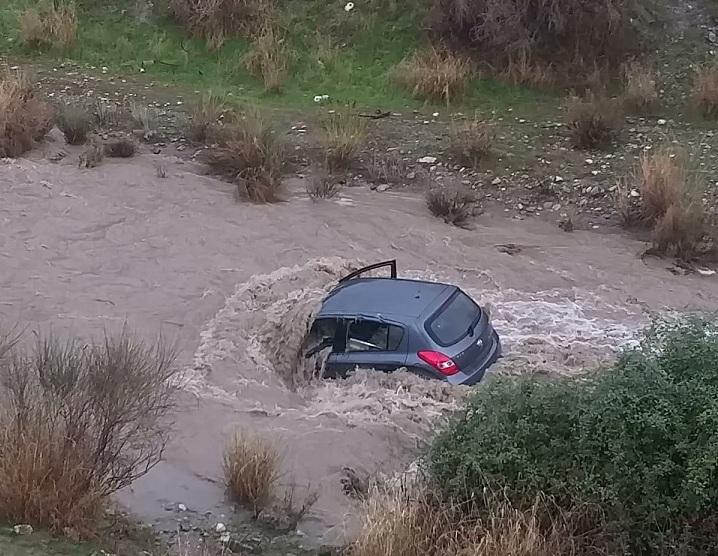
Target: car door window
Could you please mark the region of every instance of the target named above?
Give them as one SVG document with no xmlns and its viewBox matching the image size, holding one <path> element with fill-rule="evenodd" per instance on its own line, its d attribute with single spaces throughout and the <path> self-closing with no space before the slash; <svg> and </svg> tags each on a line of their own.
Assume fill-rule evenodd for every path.
<svg viewBox="0 0 718 556">
<path fill-rule="evenodd" d="M 388 351 L 395 351 L 399 348 L 403 335 L 403 330 L 401 327 L 376 321 L 360 319 L 350 322 L 347 328 L 347 337 L 346 352 L 360 352 L 375 351 L 379 352 Z"/>
<path fill-rule="evenodd" d="M 334 344 L 338 323 L 337 319 L 329 318 L 323 318 L 315 321 L 312 326 L 306 342 L 306 355 L 310 356 L 333 346 Z"/>
</svg>

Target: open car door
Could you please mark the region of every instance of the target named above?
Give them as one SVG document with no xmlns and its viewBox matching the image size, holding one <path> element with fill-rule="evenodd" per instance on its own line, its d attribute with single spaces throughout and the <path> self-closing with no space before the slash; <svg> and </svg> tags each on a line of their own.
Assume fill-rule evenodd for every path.
<svg viewBox="0 0 718 556">
<path fill-rule="evenodd" d="M 339 283 L 343 283 L 358 277 L 366 273 L 380 268 L 389 267 L 390 269 L 390 278 L 397 279 L 397 263 L 395 259 L 373 264 L 362 268 L 347 275 L 339 280 Z"/>
</svg>

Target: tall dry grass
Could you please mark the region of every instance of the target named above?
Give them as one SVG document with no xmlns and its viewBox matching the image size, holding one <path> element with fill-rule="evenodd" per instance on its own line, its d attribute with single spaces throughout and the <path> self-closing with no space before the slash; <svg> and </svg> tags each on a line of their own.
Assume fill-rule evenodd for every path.
<svg viewBox="0 0 718 556">
<path fill-rule="evenodd" d="M 21 36 L 24 45 L 31 48 L 46 47 L 52 47 L 62 51 L 67 51 L 76 43 L 78 22 L 74 3 L 62 0 L 56 1 L 41 2 L 37 7 L 28 7 L 21 13 L 19 21 Z"/>
<path fill-rule="evenodd" d="M 34 96 L 31 83 L 21 74 L 7 74 L 0 76 L 0 157 L 16 157 L 31 149 L 34 142 L 42 139 L 52 127 L 54 119 L 54 112 L 50 105 Z"/>
<path fill-rule="evenodd" d="M 581 149 L 600 149 L 608 146 L 619 128 L 623 119 L 623 113 L 619 102 L 615 99 L 608 97 L 604 94 L 590 91 L 583 97 L 572 95 L 566 100 L 567 125 L 569 129 L 574 147 Z"/>
<path fill-rule="evenodd" d="M 229 110 L 229 105 L 226 96 L 217 93 L 210 90 L 201 97 L 200 101 L 193 106 L 190 116 L 188 133 L 190 140 L 200 143 L 206 142 L 212 138 L 215 133 L 221 117 Z"/>
<path fill-rule="evenodd" d="M 325 159 L 327 167 L 331 170 L 343 169 L 349 167 L 356 158 L 359 151 L 365 143 L 368 132 L 367 122 L 347 107 L 330 112 L 323 120 L 322 125 L 324 133 L 322 141 L 325 151 Z"/>
<path fill-rule="evenodd" d="M 462 96 L 473 74 L 472 62 L 466 57 L 446 48 L 434 47 L 416 52 L 401 62 L 392 70 L 391 77 L 396 84 L 410 92 L 414 96 L 421 99 L 435 101 L 442 101 L 448 104 Z"/>
<path fill-rule="evenodd" d="M 698 68 L 694 77 L 693 90 L 693 95 L 695 100 L 702 111 L 706 116 L 713 117 L 718 116 L 718 62 L 703 64 Z"/>
<path fill-rule="evenodd" d="M 235 184 L 238 197 L 261 203 L 280 201 L 281 177 L 284 160 L 284 148 L 271 127 L 258 112 L 250 110 L 234 122 L 223 127 L 221 140 L 218 146 L 208 150 L 204 156 L 204 161 L 210 168 L 212 172 Z"/>
<path fill-rule="evenodd" d="M 446 223 L 461 227 L 465 227 L 478 206 L 478 200 L 476 196 L 472 191 L 459 187 L 441 187 L 428 190 L 425 197 L 426 205 L 431 214 L 438 218 L 443 219 Z"/>
<path fill-rule="evenodd" d="M 473 120 L 459 124 L 455 124 L 452 128 L 450 138 L 450 150 L 453 155 L 464 164 L 476 167 L 479 163 L 490 155 L 495 137 L 494 125 L 475 116 Z"/>
<path fill-rule="evenodd" d="M 257 515 L 270 500 L 279 478 L 281 461 L 281 455 L 277 447 L 273 442 L 258 434 L 244 429 L 237 429 L 231 437 L 226 445 L 223 457 L 223 467 L 226 485 L 230 494 L 236 501 L 249 506 Z"/>
<path fill-rule="evenodd" d="M 284 37 L 276 25 L 268 21 L 253 41 L 248 52 L 244 57 L 244 64 L 248 71 L 262 79 L 266 92 L 280 93 L 288 76 L 289 66 L 289 54 Z"/>
<path fill-rule="evenodd" d="M 624 79 L 625 87 L 623 96 L 624 104 L 628 109 L 640 112 L 644 112 L 656 106 L 659 99 L 656 75 L 654 68 L 647 64 L 639 62 L 633 62 L 625 66 L 624 71 Z"/>
<path fill-rule="evenodd" d="M 21 522 L 57 531 L 68 527 L 83 534 L 90 531 L 111 495 L 146 473 L 161 460 L 168 433 L 168 416 L 174 405 L 174 353 L 161 343 L 148 345 L 123 331 L 120 335 L 106 338 L 102 343 L 90 345 L 74 340 L 63 342 L 53 338 L 40 339 L 32 352 L 13 350 L 0 359 L 0 521 Z"/>
</svg>

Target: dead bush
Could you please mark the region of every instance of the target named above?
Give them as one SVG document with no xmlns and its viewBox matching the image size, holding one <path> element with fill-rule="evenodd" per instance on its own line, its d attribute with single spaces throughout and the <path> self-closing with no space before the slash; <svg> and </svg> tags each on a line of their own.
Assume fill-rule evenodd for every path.
<svg viewBox="0 0 718 556">
<path fill-rule="evenodd" d="M 246 198 L 255 202 L 279 202 L 279 192 L 281 185 L 281 173 L 283 164 L 284 150 L 271 128 L 257 112 L 249 111 L 245 116 L 223 129 L 223 138 L 219 146 L 208 150 L 204 156 L 204 160 L 215 174 L 237 185 L 237 194 L 239 198 Z"/>
<path fill-rule="evenodd" d="M 128 137 L 123 137 L 112 140 L 104 144 L 104 152 L 108 157 L 123 158 L 131 158 L 137 153 L 137 143 L 132 139 Z"/>
<path fill-rule="evenodd" d="M 287 78 L 288 72 L 289 57 L 284 38 L 274 24 L 269 23 L 264 26 L 261 32 L 253 41 L 249 50 L 244 58 L 245 66 L 249 72 L 262 79 L 266 91 L 273 93 L 280 93 Z"/>
<path fill-rule="evenodd" d="M 192 141 L 203 143 L 211 139 L 214 134 L 219 123 L 220 119 L 229 108 L 225 96 L 210 91 L 203 95 L 200 101 L 193 108 L 190 116 L 189 127 L 189 137 Z"/>
<path fill-rule="evenodd" d="M 41 3 L 38 8 L 27 7 L 20 16 L 20 27 L 21 37 L 24 45 L 31 48 L 45 47 L 49 46 L 66 52 L 74 45 L 77 35 L 77 18 L 74 4 L 60 0 Z"/>
<path fill-rule="evenodd" d="M 177 21 L 186 27 L 190 33 L 206 41 L 209 48 L 214 49 L 220 48 L 226 39 L 238 36 L 247 38 L 255 35 L 258 29 L 260 29 L 271 12 L 272 4 L 271 0 L 169 0 L 169 11 Z"/>
<path fill-rule="evenodd" d="M 318 171 L 306 180 L 306 191 L 310 198 L 314 200 L 321 199 L 327 199 L 335 197 L 341 188 L 337 180 L 331 175 L 324 171 Z"/>
<path fill-rule="evenodd" d="M 236 501 L 249 506 L 257 516 L 270 499 L 279 477 L 281 458 L 279 451 L 275 444 L 258 434 L 243 429 L 239 429 L 234 432 L 225 449 L 223 460 L 223 467 L 226 485 L 230 494 Z"/>
<path fill-rule="evenodd" d="M 158 120 L 158 114 L 157 110 L 151 107 L 132 102 L 130 105 L 130 116 L 135 126 L 139 129 L 143 131 L 146 138 L 151 138 L 157 134 Z"/>
<path fill-rule="evenodd" d="M 655 70 L 650 66 L 646 64 L 637 62 L 632 62 L 625 67 L 624 72 L 625 86 L 624 97 L 624 105 L 628 108 L 635 111 L 646 111 L 654 107 L 658 101 L 658 93 Z"/>
<path fill-rule="evenodd" d="M 427 191 L 426 196 L 427 207 L 431 213 L 435 217 L 443 219 L 446 223 L 461 227 L 465 226 L 468 220 L 473 214 L 478 202 L 476 196 L 470 191 L 456 187 L 447 187 L 445 188 L 437 188 Z"/>
<path fill-rule="evenodd" d="M 323 119 L 322 126 L 324 131 L 323 144 L 324 142 L 326 164 L 331 171 L 349 167 L 364 144 L 367 136 L 367 122 L 347 107 L 331 112 Z"/>
<path fill-rule="evenodd" d="M 65 342 L 52 338 L 40 339 L 30 353 L 17 352 L 0 362 L 0 520 L 13 523 L 26 523 L 60 532 L 67 527 L 82 533 L 88 532 L 98 517 L 109 496 L 148 472 L 161 458 L 167 437 L 168 426 L 167 417 L 173 406 L 175 389 L 172 380 L 175 375 L 173 352 L 160 343 L 147 345 L 124 331 L 116 336 L 109 336 L 96 345 L 73 340 Z"/>
<path fill-rule="evenodd" d="M 66 142 L 71 145 L 80 145 L 85 143 L 89 134 L 93 127 L 92 117 L 85 109 L 79 106 L 69 105 L 63 108 L 58 115 L 57 124 L 59 128 L 64 134 Z"/>
<path fill-rule="evenodd" d="M 596 64 L 614 66 L 642 48 L 646 33 L 642 32 L 651 16 L 652 3 L 647 0 L 475 0 L 471 2 L 464 0 L 434 0 L 428 24 L 434 36 L 458 48 L 472 49 L 480 55 L 481 62 L 501 73 L 514 61 L 523 61 L 526 67 L 542 67 L 574 79 L 580 78 Z"/>
<path fill-rule="evenodd" d="M 448 104 L 462 95 L 473 74 L 471 62 L 465 57 L 445 48 L 430 48 L 415 53 L 398 64 L 392 71 L 392 79 L 396 84 L 409 91 L 415 98 L 434 101 L 443 101 Z"/>
<path fill-rule="evenodd" d="M 491 123 L 475 118 L 473 120 L 460 125 L 456 125 L 452 128 L 450 141 L 450 150 L 454 156 L 464 164 L 476 167 L 480 162 L 490 155 L 491 150 L 495 136 L 494 127 Z"/>
<path fill-rule="evenodd" d="M 718 116 L 718 61 L 713 63 L 705 64 L 699 67 L 694 77 L 693 92 L 695 100 L 702 111 L 706 116 L 713 117 Z"/>
<path fill-rule="evenodd" d="M 401 155 L 394 151 L 380 152 L 374 150 L 368 165 L 366 167 L 367 178 L 374 183 L 381 184 L 391 184 L 404 183 L 407 178 L 409 171 L 407 163 Z"/>
<path fill-rule="evenodd" d="M 16 157 L 31 149 L 34 141 L 41 140 L 53 126 L 54 114 L 51 106 L 35 97 L 29 81 L 21 75 L 15 74 L 7 74 L 0 77 L 0 157 Z"/>
<path fill-rule="evenodd" d="M 573 144 L 576 148 L 585 149 L 606 148 L 615 136 L 623 117 L 622 111 L 617 101 L 599 93 L 589 92 L 582 98 L 573 95 L 568 98 L 566 105 L 567 115 L 567 122 Z"/>
<path fill-rule="evenodd" d="M 653 154 L 648 154 L 641 157 L 637 174 L 638 184 L 642 202 L 641 216 L 646 225 L 653 225 L 667 212 L 670 207 L 681 203 L 683 197 L 686 193 L 686 168 L 678 162 L 677 154 L 666 151 L 660 151 Z"/>
<path fill-rule="evenodd" d="M 550 89 L 556 86 L 558 77 L 556 71 L 550 64 L 546 63 L 529 60 L 523 53 L 516 58 L 509 58 L 506 64 L 506 68 L 503 74 L 503 79 L 514 85 L 523 85 L 533 87 L 539 89 Z"/>
</svg>

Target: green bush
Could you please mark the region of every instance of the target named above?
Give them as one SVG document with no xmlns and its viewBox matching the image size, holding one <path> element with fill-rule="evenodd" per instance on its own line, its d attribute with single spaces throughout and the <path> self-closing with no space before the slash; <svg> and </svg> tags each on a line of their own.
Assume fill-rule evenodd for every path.
<svg viewBox="0 0 718 556">
<path fill-rule="evenodd" d="M 613 368 L 578 379 L 496 378 L 478 390 L 470 402 L 435 438 L 425 458 L 426 471 L 445 495 L 464 501 L 480 500 L 485 490 L 502 491 L 520 508 L 530 508 L 538 497 L 550 496 L 559 511 L 587 504 L 600 507 L 606 519 L 628 538 L 631 554 L 716 554 L 718 550 L 718 323 L 693 318 L 686 321 L 655 324 L 638 347 L 624 354 Z"/>
</svg>

